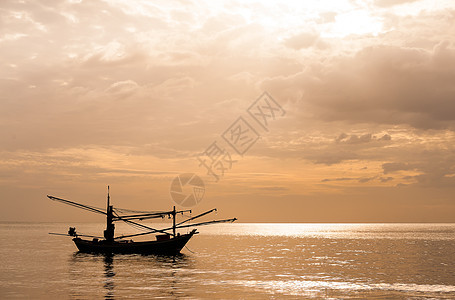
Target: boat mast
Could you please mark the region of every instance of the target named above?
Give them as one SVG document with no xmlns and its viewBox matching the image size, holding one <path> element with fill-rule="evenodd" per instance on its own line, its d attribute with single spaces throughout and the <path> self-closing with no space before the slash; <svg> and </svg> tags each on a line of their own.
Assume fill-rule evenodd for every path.
<svg viewBox="0 0 455 300">
<path fill-rule="evenodd" d="M 173 231 L 173 235 L 175 238 L 176 234 L 176 209 L 174 205 L 173 207 L 173 212 L 172 210 L 173 220 L 173 228 L 172 226 Z"/>
<path fill-rule="evenodd" d="M 104 236 L 106 240 L 107 241 L 112 242 L 114 239 L 114 234 L 115 226 L 113 223 L 113 206 L 110 205 L 110 200 L 109 187 L 108 185 L 107 205 L 106 213 L 107 217 L 106 229 L 104 232 Z"/>
</svg>

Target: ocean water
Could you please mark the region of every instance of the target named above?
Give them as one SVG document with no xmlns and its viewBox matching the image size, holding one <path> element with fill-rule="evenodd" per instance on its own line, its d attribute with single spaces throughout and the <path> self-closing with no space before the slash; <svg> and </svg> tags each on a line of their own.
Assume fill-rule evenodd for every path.
<svg viewBox="0 0 455 300">
<path fill-rule="evenodd" d="M 119 255 L 107 256 L 78 253 L 70 238 L 48 235 L 48 232 L 66 232 L 68 225 L 61 223 L 0 223 L 0 299 L 147 299 L 154 298 L 177 299 L 427 299 L 455 299 L 455 224 L 218 224 L 199 228 L 200 234 L 194 236 L 183 250 L 181 256 L 174 257 L 131 255 Z M 104 224 L 82 224 L 77 226 L 78 232 L 89 234 L 101 234 Z M 132 232 L 129 227 L 116 226 L 118 234 Z"/>
</svg>

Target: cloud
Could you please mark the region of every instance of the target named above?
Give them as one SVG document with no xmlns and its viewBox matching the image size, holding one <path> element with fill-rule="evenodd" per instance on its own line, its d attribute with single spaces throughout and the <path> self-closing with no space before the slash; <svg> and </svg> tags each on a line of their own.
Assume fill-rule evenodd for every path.
<svg viewBox="0 0 455 300">
<path fill-rule="evenodd" d="M 289 38 L 285 41 L 285 45 L 296 50 L 299 50 L 303 48 L 308 48 L 314 46 L 317 41 L 319 37 L 317 34 L 304 32 L 297 35 L 293 36 Z"/>
<path fill-rule="evenodd" d="M 393 162 L 395 163 L 384 163 L 382 166 L 385 175 L 386 174 L 393 173 L 398 171 L 411 170 L 415 169 L 415 166 L 413 166 L 407 163 L 397 162 Z"/>
<path fill-rule="evenodd" d="M 354 144 L 367 143 L 371 141 L 372 139 L 372 134 L 368 133 L 360 136 L 356 135 L 352 135 L 348 137 L 347 135 L 343 133 L 334 140 L 337 140 L 335 141 L 340 143 Z"/>
<path fill-rule="evenodd" d="M 423 150 L 417 144 L 413 151 L 408 153 L 408 155 L 401 155 L 402 161 L 387 163 L 382 164 L 383 174 L 391 174 L 399 172 L 405 175 L 401 178 L 406 181 L 412 181 L 412 185 L 420 187 L 430 188 L 453 189 L 455 182 L 455 178 L 451 175 L 455 173 L 455 157 L 453 153 L 453 149 L 434 149 L 430 151 L 425 149 Z"/>
<path fill-rule="evenodd" d="M 266 187 L 259 187 L 257 188 L 263 190 L 268 191 L 285 191 L 290 189 L 288 187 L 280 186 L 268 186 Z"/>
<path fill-rule="evenodd" d="M 326 178 L 321 180 L 321 182 L 325 182 L 340 181 L 348 181 L 355 180 L 355 178 L 352 178 L 343 177 L 339 178 Z"/>
<path fill-rule="evenodd" d="M 389 141 L 393 138 L 388 134 L 385 134 L 377 140 L 381 141 Z"/>
<path fill-rule="evenodd" d="M 317 21 L 320 23 L 330 23 L 335 22 L 336 18 L 334 17 L 336 17 L 338 13 L 336 12 L 323 12 L 319 14 L 320 19 Z"/>
<path fill-rule="evenodd" d="M 389 134 L 385 134 L 381 137 L 379 138 L 375 136 L 374 137 L 371 133 L 367 133 L 362 135 L 354 135 L 356 134 L 350 135 L 350 136 L 344 133 L 342 133 L 337 137 L 335 138 L 335 142 L 339 143 L 350 144 L 360 144 L 367 143 L 375 141 L 389 141 L 392 139 L 390 135 Z"/>
<path fill-rule="evenodd" d="M 395 178 L 388 176 L 390 177 L 381 177 L 378 179 L 382 182 L 387 182 L 392 180 Z"/>
<path fill-rule="evenodd" d="M 360 183 L 366 183 L 371 181 L 377 178 L 377 176 L 372 176 L 374 177 L 367 177 L 351 178 L 347 177 L 333 178 L 326 178 L 321 180 L 321 182 L 333 182 L 352 181 L 356 181 Z M 382 180 L 381 182 L 383 182 Z"/>
<path fill-rule="evenodd" d="M 198 168 L 194 155 L 206 149 L 239 116 L 248 117 L 246 110 L 263 91 L 269 92 L 286 111 L 286 116 L 275 121 L 268 132 L 260 130 L 261 138 L 226 178 L 226 182 L 213 188 L 213 199 L 222 199 L 232 191 L 254 201 L 261 201 L 254 191 L 281 197 L 293 205 L 301 203 L 302 195 L 319 195 L 342 202 L 351 197 L 380 199 L 385 190 L 391 201 L 419 198 L 425 204 L 433 203 L 422 198 L 439 192 L 440 199 L 451 199 L 454 183 L 455 106 L 453 80 L 455 74 L 454 5 L 448 2 L 433 3 L 404 1 L 340 2 L 332 6 L 317 2 L 303 6 L 293 2 L 279 4 L 263 2 L 221 4 L 213 1 L 168 3 L 109 1 L 54 1 L 50 2 L 34 1 L 3 1 L 0 19 L 0 132 L 1 146 L 0 172 L 2 195 L 12 195 L 25 189 L 58 186 L 78 192 L 81 186 L 100 184 L 113 180 L 119 184 L 128 184 L 137 197 L 148 195 L 168 197 L 167 183 L 161 182 L 146 192 L 151 176 L 172 175 L 182 169 Z M 399 192 L 393 191 L 394 186 L 406 184 Z M 375 25 L 357 28 L 358 24 Z M 374 192 L 365 188 L 375 186 Z"/>
<path fill-rule="evenodd" d="M 315 118 L 327 121 L 345 121 L 353 123 L 387 124 L 394 125 L 408 125 L 420 129 L 455 129 L 455 104 L 453 100 L 455 93 L 451 80 L 455 75 L 455 49 L 447 43 L 440 43 L 431 51 L 394 46 L 375 46 L 367 47 L 359 51 L 353 56 L 338 56 L 323 65 L 314 66 L 291 76 L 269 79 L 263 82 L 264 88 L 279 92 L 278 97 L 290 97 L 282 92 L 288 90 L 300 91 L 301 99 L 301 109 L 310 110 Z"/>
<path fill-rule="evenodd" d="M 388 7 L 396 5 L 402 5 L 400 4 L 410 3 L 418 1 L 419 0 L 374 0 L 374 4 L 377 6 L 382 7 Z"/>
<path fill-rule="evenodd" d="M 390 143 L 391 139 L 385 138 L 378 138 L 371 133 L 367 133 L 359 135 L 354 134 L 350 135 L 343 133 L 332 140 L 328 140 L 323 143 L 320 142 L 316 143 L 305 141 L 305 143 L 301 145 L 304 158 L 315 162 L 315 163 L 328 165 L 337 164 L 347 160 L 370 159 L 379 153 L 387 143 Z"/>
<path fill-rule="evenodd" d="M 109 88 L 105 91 L 108 93 L 113 94 L 119 97 L 126 97 L 133 94 L 138 88 L 139 87 L 137 83 L 135 81 L 131 80 L 124 80 L 126 81 L 121 81 L 111 84 Z"/>
<path fill-rule="evenodd" d="M 361 183 L 366 183 L 373 180 L 377 178 L 378 177 L 374 176 L 372 177 L 363 177 L 358 179 L 358 182 Z"/>
</svg>

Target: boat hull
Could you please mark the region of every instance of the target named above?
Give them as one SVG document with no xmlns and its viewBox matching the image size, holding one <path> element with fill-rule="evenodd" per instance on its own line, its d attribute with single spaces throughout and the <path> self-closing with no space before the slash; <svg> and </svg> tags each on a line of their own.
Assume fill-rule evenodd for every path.
<svg viewBox="0 0 455 300">
<path fill-rule="evenodd" d="M 194 231 L 190 233 L 177 236 L 167 240 L 155 241 L 142 241 L 144 242 L 120 241 L 108 242 L 104 240 L 100 241 L 95 241 L 85 240 L 77 237 L 73 239 L 76 246 L 80 252 L 89 253 L 108 253 L 131 254 L 150 254 L 173 255 L 179 254 L 182 249 L 195 233 Z"/>
</svg>

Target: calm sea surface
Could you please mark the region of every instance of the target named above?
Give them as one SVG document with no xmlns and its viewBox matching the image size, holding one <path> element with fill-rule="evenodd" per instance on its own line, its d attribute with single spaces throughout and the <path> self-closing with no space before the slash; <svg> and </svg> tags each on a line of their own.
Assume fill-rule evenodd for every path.
<svg viewBox="0 0 455 300">
<path fill-rule="evenodd" d="M 121 299 L 125 298 L 142 299 L 152 298 L 215 299 L 295 299 L 299 298 L 330 299 L 348 298 L 361 299 L 455 299 L 455 224 L 225 224 L 199 227 L 200 234 L 195 236 L 184 249 L 182 256 L 170 257 L 131 255 L 115 255 L 111 257 L 78 253 L 70 238 L 48 235 L 48 232 L 66 232 L 68 225 L 60 223 L 0 223 L 0 298 L 57 299 Z M 78 232 L 99 235 L 103 229 L 103 224 L 82 224 L 77 226 Z M 117 233 L 127 233 L 132 231 L 127 227 L 117 226 Z"/>
</svg>

